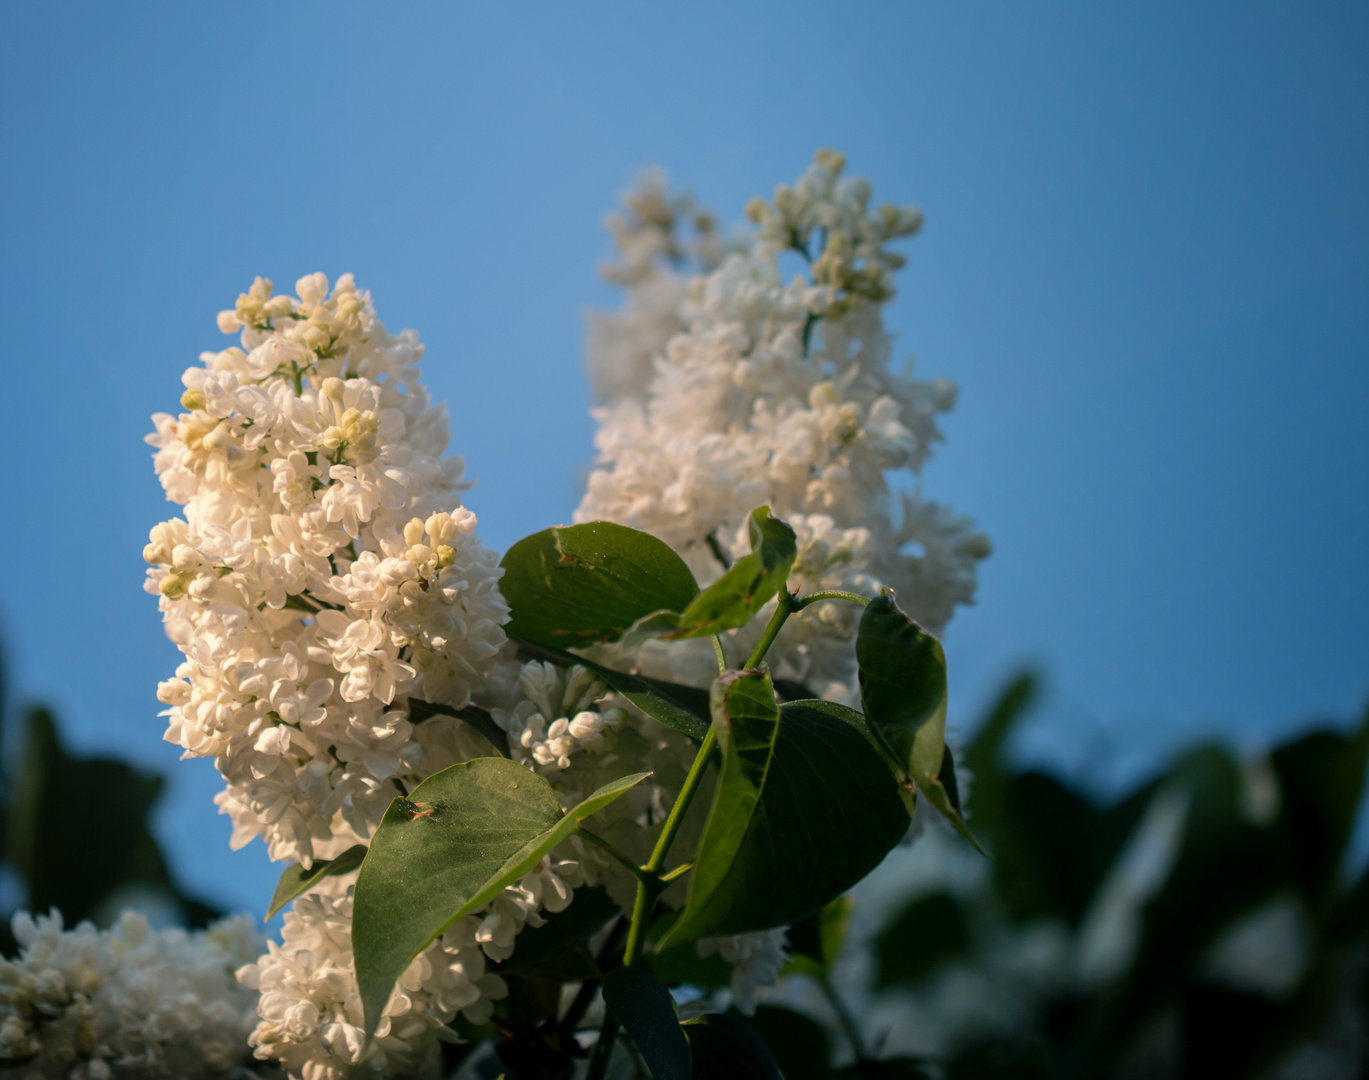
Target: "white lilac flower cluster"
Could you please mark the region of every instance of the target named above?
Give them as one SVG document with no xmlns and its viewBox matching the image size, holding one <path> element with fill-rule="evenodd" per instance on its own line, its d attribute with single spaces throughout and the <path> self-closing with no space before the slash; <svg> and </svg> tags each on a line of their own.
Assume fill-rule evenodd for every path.
<svg viewBox="0 0 1369 1080">
<path fill-rule="evenodd" d="M 710 216 L 666 192 L 659 176 L 648 176 L 609 225 L 621 260 L 605 274 L 626 292 L 621 312 L 593 314 L 588 325 L 588 365 L 601 405 L 596 409 L 598 461 L 575 519 L 616 521 L 656 534 L 682 553 L 702 585 L 717 579 L 730 561 L 748 552 L 747 514 L 763 503 L 795 529 L 799 551 L 788 586 L 802 592 L 837 589 L 871 595 L 892 586 L 904 610 L 936 633 L 975 592 L 977 565 L 991 550 L 987 538 L 952 509 L 922 498 L 913 483 L 938 439 L 937 416 L 953 406 L 955 388 L 945 380 L 920 381 L 890 368 L 892 348 L 881 310 L 894 294 L 892 275 L 904 262 L 886 244 L 917 232 L 922 217 L 916 210 L 872 205 L 867 181 L 843 178 L 844 159 L 824 150 L 795 185 L 779 187 L 771 204 L 756 198 L 746 207 L 755 233 L 728 243 L 719 241 Z M 789 619 L 767 658 L 775 674 L 825 698 L 855 703 L 854 640 L 859 608 L 826 600 Z M 701 944 L 734 964 L 732 996 L 743 1008 L 754 1005 L 756 988 L 773 983 L 783 960 L 783 931 Z M 715 671 L 711 648 L 705 642 L 646 644 L 628 659 L 647 674 L 705 686 Z M 748 627 L 727 636 L 727 653 L 735 664 L 750 651 L 769 610 Z M 784 260 L 806 270 L 784 281 Z M 695 240 L 685 244 L 677 234 L 692 222 Z M 631 809 L 609 807 L 607 818 Z"/>
<path fill-rule="evenodd" d="M 126 912 L 110 930 L 100 931 L 87 921 L 68 931 L 55 910 L 49 917 L 17 913 L 11 925 L 22 952 L 15 961 L 0 961 L 0 1058 L 18 1080 L 86 1080 L 226 1077 L 248 1057 L 248 1036 L 256 1022 L 256 995 L 235 982 L 234 970 L 258 954 L 262 943 L 248 916 L 236 916 L 192 934 L 180 929 L 151 930 L 144 917 Z"/>
<path fill-rule="evenodd" d="M 157 473 L 185 517 L 154 528 L 146 555 L 169 635 L 186 656 L 174 679 L 161 685 L 171 739 L 193 755 L 212 755 L 228 783 L 219 806 L 234 819 L 234 847 L 262 836 L 273 858 L 311 863 L 368 838 L 392 797 L 449 764 L 490 753 L 481 736 L 450 716 L 410 722 L 410 699 L 459 708 L 474 698 L 507 734 L 515 757 L 547 779 L 567 807 L 627 771 L 654 773 L 598 815 L 595 832 L 644 861 L 693 755 L 693 745 L 614 697 L 587 669 L 520 659 L 505 641 L 496 557 L 475 539 L 475 517 L 460 505 L 461 459 L 445 458 L 447 416 L 418 383 L 416 336 L 388 334 L 348 276 L 333 287 L 314 274 L 283 298 L 260 279 L 219 322 L 242 342 L 186 372 L 182 415 L 156 417 Z M 576 520 L 618 520 L 656 534 L 680 551 L 705 585 L 747 548 L 746 515 L 763 502 L 793 525 L 800 541 L 791 589 L 897 589 L 904 608 L 936 630 L 970 597 L 988 541 L 955 513 L 904 490 L 896 520 L 887 472 L 918 473 L 938 435 L 935 420 L 954 401 L 952 386 L 893 374 L 880 312 L 901 259 L 884 245 L 917 229 L 916 211 L 870 208 L 864 181 L 842 181 L 840 156 L 825 152 L 798 183 L 748 207 L 756 235 L 723 243 L 709 216 L 650 177 L 610 226 L 622 261 L 606 273 L 627 292 L 623 312 L 591 317 L 588 362 L 599 399 L 598 462 Z M 310 1080 L 424 1070 L 455 1014 L 482 1023 L 505 988 L 485 962 L 510 957 L 518 931 L 565 907 L 580 884 L 602 885 L 626 908 L 636 881 L 605 853 L 574 838 L 536 870 L 436 941 L 405 973 L 368 1048 L 350 952 L 351 880 L 333 877 L 294 904 L 279 944 L 240 974 L 261 996 L 255 1052 Z M 792 619 L 770 655 L 775 672 L 836 700 L 852 698 L 855 609 L 822 602 Z M 730 997 L 747 1010 L 783 966 L 784 930 L 703 943 L 735 966 Z M 706 686 L 715 671 L 708 643 L 650 644 L 611 658 L 664 677 Z M 788 251 L 811 262 L 810 274 L 782 283 L 779 260 Z M 691 814 L 677 838 L 676 854 L 687 859 L 703 818 Z M 730 635 L 728 655 L 744 656 L 760 625 Z M 663 899 L 683 901 L 680 882 Z"/>
<path fill-rule="evenodd" d="M 168 635 L 185 655 L 175 677 L 158 687 L 169 717 L 167 737 L 191 756 L 212 756 L 228 786 L 215 800 L 234 823 L 233 848 L 261 836 L 272 858 L 311 865 L 368 838 L 393 798 L 449 764 L 490 753 L 482 738 L 448 715 L 411 722 L 411 699 L 460 710 L 491 676 L 505 640 L 497 558 L 475 535 L 476 516 L 460 504 L 462 460 L 445 457 L 449 418 L 418 381 L 422 348 L 413 332 L 391 335 L 377 319 L 369 297 L 345 275 L 332 287 L 317 273 L 297 282 L 297 297 L 278 296 L 262 278 L 218 319 L 224 333 L 240 333 L 240 345 L 209 354 L 183 375 L 182 414 L 155 416 L 156 469 L 170 499 L 185 505 L 184 517 L 154 527 L 146 550 L 148 591 L 158 595 Z M 568 904 L 583 875 L 575 861 L 549 859 L 427 950 L 404 975 L 376 1040 L 366 1049 L 350 948 L 350 879 L 341 878 L 295 904 L 280 944 L 242 972 L 244 984 L 261 990 L 261 1024 L 251 1039 L 259 1057 L 277 1059 L 308 1080 L 390 1072 L 432 1060 L 445 1022 L 459 1011 L 475 1023 L 486 1019 L 503 983 L 483 970 L 484 959 L 507 959 L 518 931 Z M 566 757 L 576 741 L 590 745 L 618 720 L 613 710 L 594 720 L 592 687 L 581 678 L 574 689 L 575 713 L 562 725 L 542 723 L 510 700 L 533 763 Z"/>
<path fill-rule="evenodd" d="M 182 414 L 155 416 L 156 469 L 170 500 L 185 504 L 184 517 L 154 527 L 147 547 L 148 591 L 159 595 L 167 633 L 186 656 L 175 677 L 158 687 L 171 719 L 167 737 L 195 756 L 212 755 L 229 786 L 218 800 L 235 824 L 234 847 L 261 835 L 275 860 L 328 857 L 367 835 L 396 791 L 387 781 L 423 772 L 423 753 L 403 701 L 408 694 L 459 707 L 504 641 L 497 557 L 475 537 L 475 515 L 460 506 L 462 459 L 444 458 L 448 417 L 418 382 L 421 347 L 411 332 L 392 337 L 376 318 L 369 298 L 345 275 L 329 294 L 327 279 L 317 273 L 299 281 L 299 299 L 276 295 L 262 278 L 219 321 L 221 330 L 241 332 L 241 346 L 206 355 L 183 376 Z"/>
<path fill-rule="evenodd" d="M 672 268 L 685 254 L 674 237 L 681 214 L 654 179 L 628 201 L 629 214 L 613 227 L 623 262 L 612 275 L 628 293 L 622 314 L 595 316 L 590 323 L 589 362 L 604 404 L 596 410 L 598 460 L 576 520 L 611 519 L 656 534 L 681 552 L 704 585 L 720 576 L 726 562 L 749 551 L 746 515 L 763 502 L 795 528 L 800 549 L 789 586 L 800 590 L 847 589 L 870 595 L 883 586 L 895 588 L 903 609 L 938 633 L 958 606 L 973 599 L 977 564 L 989 553 L 989 542 L 967 519 L 920 496 L 910 483 L 890 485 L 890 473 L 915 479 L 940 435 L 936 417 L 954 404 L 955 388 L 944 380 L 920 381 L 890 369 L 892 348 L 881 310 L 894 294 L 892 274 L 904 261 L 887 243 L 916 233 L 922 217 L 915 209 L 871 206 L 868 182 L 843 178 L 842 155 L 824 151 L 795 185 L 778 187 L 772 203 L 754 198 L 746 210 L 758 229 L 727 252 L 706 230 L 698 275 L 684 281 Z M 825 601 L 790 620 L 770 656 L 776 675 L 802 683 L 821 696 L 848 701 L 854 696 L 852 640 L 859 610 Z M 651 673 L 697 683 L 707 679 L 711 658 L 706 643 L 693 649 L 649 644 L 637 659 Z M 736 634 L 735 650 L 742 653 L 764 622 Z M 781 275 L 786 259 L 805 270 L 786 282 Z"/>
</svg>

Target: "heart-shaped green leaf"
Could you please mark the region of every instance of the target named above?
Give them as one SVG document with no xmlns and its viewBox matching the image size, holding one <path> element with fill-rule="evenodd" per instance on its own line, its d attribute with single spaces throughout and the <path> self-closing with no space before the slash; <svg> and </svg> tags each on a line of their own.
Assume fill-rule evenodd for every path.
<svg viewBox="0 0 1369 1080">
<path fill-rule="evenodd" d="M 685 912 L 662 938 L 661 948 L 704 935 L 733 934 L 784 926 L 817 910 L 858 882 L 903 838 L 910 818 L 890 768 L 862 731 L 837 715 L 803 702 L 777 706 L 766 670 L 729 672 L 712 685 L 713 719 L 722 755 L 721 773 L 697 854 Z"/>
<path fill-rule="evenodd" d="M 874 598 L 864 610 L 857 637 L 857 657 L 863 708 L 871 731 L 921 793 L 967 839 L 982 851 L 963 819 L 955 783 L 953 758 L 945 744 L 947 682 L 944 654 L 939 642 L 900 610 L 891 595 Z"/>
<path fill-rule="evenodd" d="M 300 863 L 293 863 L 282 872 L 265 917 L 268 921 L 287 904 L 310 889 L 326 876 L 339 876 L 360 867 L 367 850 L 366 845 L 359 844 L 351 847 L 332 860 L 314 860 L 311 869 L 305 870 Z"/>
<path fill-rule="evenodd" d="M 612 689 L 651 717 L 698 742 L 706 736 L 709 727 L 707 693 L 699 689 L 621 672 L 556 648 L 519 640 L 522 651 L 535 658 L 569 666 L 579 664 L 591 671 Z"/>
<path fill-rule="evenodd" d="M 479 758 L 446 768 L 420 783 L 406 799 L 394 799 L 374 835 L 355 886 L 352 943 L 367 1032 L 373 1033 L 396 980 L 419 953 L 451 924 L 481 907 L 536 866 L 543 856 L 574 831 L 579 821 L 607 805 L 651 774 L 637 773 L 605 785 L 564 815 L 549 782 L 527 769 L 503 758 Z"/>
<path fill-rule="evenodd" d="M 913 774 L 914 743 L 919 732 L 939 715 L 943 732 L 947 685 L 944 654 L 939 642 L 904 614 L 890 595 L 876 597 L 865 607 L 859 627 L 856 650 L 863 709 L 872 729 L 904 771 Z M 941 754 L 939 746 L 935 748 L 934 761 L 922 763 L 934 773 L 940 768 Z"/>
<path fill-rule="evenodd" d="M 631 1037 L 654 1080 L 690 1080 L 692 1059 L 689 1041 L 679 1023 L 675 1006 L 667 988 L 650 974 L 635 968 L 621 968 L 605 976 L 602 989 L 605 1004 Z"/>
<path fill-rule="evenodd" d="M 744 625 L 783 588 L 797 553 L 795 534 L 786 522 L 771 516 L 769 506 L 762 506 L 751 512 L 748 529 L 753 552 L 734 563 L 721 578 L 698 595 L 680 614 L 677 629 L 665 636 L 677 639 L 712 635 Z"/>
<path fill-rule="evenodd" d="M 689 606 L 700 590 L 685 562 L 669 546 L 649 534 L 607 521 L 554 527 L 524 538 L 511 547 L 500 563 L 505 572 L 499 587 L 510 604 L 511 616 L 507 629 L 510 635 L 538 643 L 562 647 L 617 640 L 633 624 L 657 611 L 680 612 Z"/>
</svg>

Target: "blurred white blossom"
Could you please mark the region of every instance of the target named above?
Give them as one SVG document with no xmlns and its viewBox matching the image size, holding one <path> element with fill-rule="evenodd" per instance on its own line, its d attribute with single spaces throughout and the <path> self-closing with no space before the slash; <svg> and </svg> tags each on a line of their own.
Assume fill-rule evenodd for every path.
<svg viewBox="0 0 1369 1080">
<path fill-rule="evenodd" d="M 260 952 L 262 941 L 249 916 L 239 914 L 193 934 L 177 928 L 152 931 L 143 916 L 126 912 L 110 930 L 98 930 L 87 921 L 68 931 L 56 910 L 48 916 L 14 915 L 13 931 L 21 950 L 17 960 L 0 962 L 0 1067 L 15 1067 L 11 1075 L 22 1080 L 86 1080 L 224 1077 L 249 1058 L 247 1039 L 254 1026 L 257 995 L 236 983 L 232 972 Z"/>
</svg>

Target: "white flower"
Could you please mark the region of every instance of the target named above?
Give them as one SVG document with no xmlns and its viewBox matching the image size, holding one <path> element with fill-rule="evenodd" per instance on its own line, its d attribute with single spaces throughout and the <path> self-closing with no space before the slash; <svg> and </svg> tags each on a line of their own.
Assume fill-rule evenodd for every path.
<svg viewBox="0 0 1369 1080">
<path fill-rule="evenodd" d="M 976 564 L 990 549 L 968 520 L 917 495 L 904 495 L 896 518 L 886 472 L 918 473 L 940 435 L 935 419 L 954 402 L 954 389 L 943 381 L 922 382 L 890 370 L 891 340 L 881 321 L 881 307 L 893 294 L 892 273 L 901 263 L 886 242 L 917 230 L 917 211 L 869 207 L 869 184 L 842 178 L 842 157 L 824 151 L 794 187 L 780 187 L 772 205 L 755 199 L 747 212 L 760 227 L 751 240 L 670 293 L 674 308 L 662 314 L 660 281 L 675 279 L 668 263 L 682 253 L 672 231 L 680 215 L 655 178 L 629 201 L 635 213 L 615 230 L 627 263 L 613 273 L 629 296 L 623 316 L 599 316 L 592 324 L 589 361 L 604 403 L 597 411 L 599 463 L 575 519 L 608 519 L 652 532 L 677 548 L 705 585 L 723 572 L 715 547 L 730 560 L 748 552 L 745 515 L 763 502 L 795 528 L 802 548 L 789 585 L 803 590 L 846 589 L 868 594 L 893 586 L 903 607 L 936 633 L 974 592 Z M 857 620 L 823 603 L 791 619 L 769 657 L 772 669 L 825 695 L 850 700 L 854 695 L 852 641 Z M 706 651 L 647 645 L 637 659 L 645 671 L 665 677 L 701 683 L 709 677 Z M 795 246 L 812 260 L 811 279 L 782 280 L 777 256 Z M 744 654 L 764 623 L 735 633 L 734 651 Z M 648 322 L 639 317 L 649 298 L 654 314 Z"/>
<path fill-rule="evenodd" d="M 445 459 L 447 416 L 418 383 L 416 336 L 389 334 L 349 275 L 330 288 L 323 274 L 300 280 L 297 299 L 275 294 L 270 282 L 259 278 L 218 321 L 225 332 L 241 332 L 241 346 L 205 355 L 185 373 L 181 415 L 155 417 L 156 469 L 171 500 L 184 504 L 184 517 L 154 527 L 145 550 L 149 591 L 158 596 L 168 634 L 186 660 L 158 694 L 167 707 L 168 737 L 193 755 L 213 756 L 229 785 L 217 802 L 234 820 L 234 844 L 261 835 L 275 859 L 329 857 L 372 830 L 401 777 L 418 782 L 424 752 L 406 728 L 378 719 L 389 710 L 403 718 L 410 694 L 460 708 L 503 644 L 507 606 L 498 592 L 499 561 L 475 536 L 475 516 L 460 504 L 461 460 Z"/>
<path fill-rule="evenodd" d="M 734 967 L 729 988 L 733 1004 L 745 1015 L 754 1015 L 757 1003 L 757 990 L 775 985 L 787 958 L 786 948 L 787 938 L 786 931 L 782 929 L 698 940 L 696 951 L 700 957 L 719 955 Z"/>
<path fill-rule="evenodd" d="M 22 911 L 13 917 L 13 931 L 22 951 L 14 961 L 0 961 L 0 1058 L 36 1058 L 13 1074 L 19 1077 L 82 1080 L 98 1078 L 225 1077 L 247 1058 L 247 1038 L 255 1023 L 256 994 L 238 985 L 230 973 L 259 952 L 262 943 L 249 916 L 239 915 L 192 934 L 176 928 L 152 932 L 143 916 L 125 912 L 110 930 L 100 931 L 87 921 L 68 931 L 56 911 L 36 919 Z"/>
</svg>

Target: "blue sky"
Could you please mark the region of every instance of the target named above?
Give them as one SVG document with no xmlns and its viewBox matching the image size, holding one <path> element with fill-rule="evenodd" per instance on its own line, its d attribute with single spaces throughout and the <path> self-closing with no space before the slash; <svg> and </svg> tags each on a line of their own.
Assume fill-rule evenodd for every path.
<svg viewBox="0 0 1369 1080">
<path fill-rule="evenodd" d="M 469 500 L 495 546 L 571 515 L 592 446 L 580 352 L 583 310 L 613 300 L 594 273 L 607 248 L 599 221 L 638 168 L 655 163 L 733 222 L 747 197 L 797 175 L 818 145 L 840 147 L 883 199 L 920 204 L 927 216 L 889 320 L 922 372 L 954 378 L 963 392 L 924 488 L 978 518 L 997 544 L 974 607 L 948 633 L 956 711 L 964 722 L 1021 662 L 1042 665 L 1051 689 L 1022 750 L 1117 783 L 1180 743 L 1209 735 L 1256 747 L 1316 717 L 1349 718 L 1369 697 L 1369 16 L 1355 4 L 789 4 L 266 5 L 11 5 L 0 45 L 0 303 L 8 343 L 0 449 L 6 462 L 0 622 L 17 697 L 53 701 L 79 747 L 113 750 L 165 771 L 173 783 L 158 825 L 187 881 L 224 901 L 260 909 L 276 875 L 259 849 L 227 854 L 228 825 L 209 802 L 219 783 L 206 762 L 180 764 L 162 736 L 153 689 L 176 663 L 140 582 L 146 529 L 169 514 L 141 440 L 151 412 L 175 408 L 181 370 L 221 341 L 212 319 L 260 272 L 285 287 L 306 271 L 355 272 L 391 327 L 415 326 L 428 344 L 427 380 L 453 412 L 453 443 L 480 482 Z"/>
</svg>

